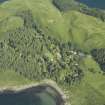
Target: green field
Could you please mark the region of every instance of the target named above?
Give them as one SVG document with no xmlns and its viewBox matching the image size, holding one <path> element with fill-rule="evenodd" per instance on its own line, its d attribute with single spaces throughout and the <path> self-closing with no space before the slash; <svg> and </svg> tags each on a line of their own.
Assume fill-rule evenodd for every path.
<svg viewBox="0 0 105 105">
<path fill-rule="evenodd" d="M 15 72 L 11 70 L 7 70 L 9 71 L 0 71 L 0 87 L 2 88 L 3 87 L 7 87 L 8 88 L 14 86 L 20 86 L 27 85 L 31 83 L 32 83 L 32 81 L 22 76 L 21 76 Z"/>
</svg>

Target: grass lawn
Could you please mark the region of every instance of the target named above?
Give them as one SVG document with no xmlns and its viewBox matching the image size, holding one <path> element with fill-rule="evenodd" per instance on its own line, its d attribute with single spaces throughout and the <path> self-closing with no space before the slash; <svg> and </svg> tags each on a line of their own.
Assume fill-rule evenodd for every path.
<svg viewBox="0 0 105 105">
<path fill-rule="evenodd" d="M 10 70 L 6 71 L 0 71 L 0 87 L 6 87 L 13 86 L 17 86 L 24 85 L 32 83 L 33 82 L 29 80 L 22 76 L 21 76 L 15 72 L 11 70 L 9 71 Z"/>
</svg>

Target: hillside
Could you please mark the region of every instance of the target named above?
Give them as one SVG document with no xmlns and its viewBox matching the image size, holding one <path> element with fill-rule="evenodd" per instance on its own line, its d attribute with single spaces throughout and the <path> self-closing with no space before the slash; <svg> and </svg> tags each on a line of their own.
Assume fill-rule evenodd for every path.
<svg viewBox="0 0 105 105">
<path fill-rule="evenodd" d="M 65 90 L 65 94 L 69 97 L 67 98 L 68 104 L 75 105 L 105 105 L 105 83 L 104 85 L 105 78 L 104 73 L 105 75 L 105 55 L 104 51 L 105 47 L 105 25 L 103 12 L 99 15 L 100 12 L 98 10 L 92 11 L 94 10 L 88 8 L 85 12 L 86 5 L 80 4 L 73 0 L 57 0 L 59 1 L 53 0 L 10 0 L 0 4 L 0 86 L 4 85 L 5 86 L 11 86 L 15 85 L 28 84 L 34 81 L 40 81 L 46 79 L 50 79 L 57 82 L 58 85 Z"/>
<path fill-rule="evenodd" d="M 46 1 L 40 0 L 30 0 L 32 1 L 25 0 L 22 2 L 18 0 L 19 1 L 15 0 L 11 0 L 11 2 L 3 3 L 5 4 L 1 5 L 1 8 L 6 9 L 10 11 L 12 11 L 11 15 L 15 15 L 16 11 L 20 11 L 29 9 L 32 12 L 34 19 L 38 24 L 45 32 L 46 33 L 50 35 L 55 35 L 55 36 L 63 39 L 68 40 L 69 38 L 66 27 L 64 23 L 64 20 L 60 12 L 54 5 L 52 5 L 50 0 L 44 0 Z M 65 37 L 62 36 L 65 34 Z M 40 9 L 40 14 L 39 12 Z"/>
<path fill-rule="evenodd" d="M 84 51 L 88 51 L 86 52 L 93 50 L 91 49 L 100 48 L 104 48 L 105 44 L 104 42 L 105 38 L 105 23 L 98 19 L 94 17 L 87 15 L 81 13 L 76 11 L 70 11 L 63 14 L 63 15 L 66 21 L 67 26 L 68 24 L 69 35 L 71 36 L 73 43 L 78 44 L 76 45 L 80 47 L 78 48 L 80 48 Z"/>
</svg>

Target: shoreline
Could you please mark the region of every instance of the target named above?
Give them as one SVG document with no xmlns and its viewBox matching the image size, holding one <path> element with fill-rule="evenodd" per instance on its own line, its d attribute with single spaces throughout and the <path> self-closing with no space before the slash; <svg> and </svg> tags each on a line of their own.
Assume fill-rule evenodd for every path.
<svg viewBox="0 0 105 105">
<path fill-rule="evenodd" d="M 26 90 L 33 88 L 35 89 L 36 88 L 41 87 L 39 86 L 46 87 L 46 90 L 44 91 L 51 93 L 47 90 L 50 90 L 47 88 L 49 88 L 56 92 L 57 96 L 57 97 L 59 100 L 60 105 L 69 105 L 65 102 L 67 102 L 66 99 L 67 99 L 65 93 L 64 95 L 63 89 L 62 91 L 60 87 L 57 86 L 59 85 L 55 84 L 57 83 L 51 80 L 43 80 L 42 82 L 32 83 L 28 85 L 18 86 L 14 86 L 4 87 L 0 88 L 0 93 L 10 92 L 19 93 Z M 60 103 L 61 99 L 63 103 Z"/>
</svg>

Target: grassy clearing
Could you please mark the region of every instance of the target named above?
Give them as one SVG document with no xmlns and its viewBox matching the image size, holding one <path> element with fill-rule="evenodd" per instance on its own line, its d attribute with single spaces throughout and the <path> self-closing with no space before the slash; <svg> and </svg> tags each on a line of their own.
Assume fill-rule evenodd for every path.
<svg viewBox="0 0 105 105">
<path fill-rule="evenodd" d="M 7 71 L 0 71 L 0 88 L 4 87 L 17 86 L 29 84 L 33 81 L 31 81 L 29 80 L 22 76 L 21 76 L 15 72 L 11 70 Z"/>
<path fill-rule="evenodd" d="M 24 26 L 23 25 L 23 21 L 20 17 L 12 16 L 9 18 L 8 18 L 1 22 L 0 30 L 2 33 L 5 32 L 16 29 L 17 28 Z"/>
<path fill-rule="evenodd" d="M 104 86 L 105 88 L 104 80 L 105 82 L 105 77 L 99 66 L 93 59 L 93 58 L 88 57 L 86 58 L 85 58 L 83 62 L 84 68 L 85 78 L 84 76 L 84 81 L 89 84 L 95 89 L 103 95 L 105 96 L 105 90 Z M 85 69 L 86 68 L 88 69 Z"/>
<path fill-rule="evenodd" d="M 105 97 L 105 96 L 96 89 L 89 83 L 89 85 L 87 82 L 83 81 L 80 85 L 72 87 L 70 90 L 70 94 L 69 92 L 70 95 L 71 105 L 104 105 L 105 103 L 105 99 L 104 101 Z"/>
</svg>

